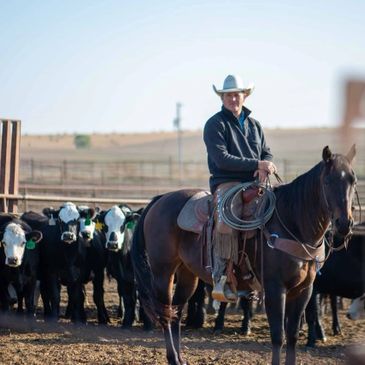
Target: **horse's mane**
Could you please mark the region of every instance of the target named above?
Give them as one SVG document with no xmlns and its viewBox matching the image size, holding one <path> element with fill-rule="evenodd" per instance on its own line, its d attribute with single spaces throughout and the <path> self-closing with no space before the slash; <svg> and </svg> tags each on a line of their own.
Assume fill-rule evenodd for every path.
<svg viewBox="0 0 365 365">
<path fill-rule="evenodd" d="M 318 215 L 324 211 L 323 202 L 321 198 L 321 174 L 325 163 L 321 161 L 305 173 L 299 176 L 289 183 L 277 186 L 274 191 L 277 199 L 277 208 L 281 217 L 288 225 L 294 234 L 299 235 L 304 230 L 309 230 L 313 233 L 319 229 L 318 223 L 321 227 L 325 222 L 324 216 Z M 313 217 L 317 217 L 314 222 Z"/>
</svg>

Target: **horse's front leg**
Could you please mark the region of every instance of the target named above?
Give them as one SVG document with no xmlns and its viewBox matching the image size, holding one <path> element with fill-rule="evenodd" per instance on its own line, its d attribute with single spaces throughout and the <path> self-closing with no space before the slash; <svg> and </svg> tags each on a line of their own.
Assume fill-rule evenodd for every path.
<svg viewBox="0 0 365 365">
<path fill-rule="evenodd" d="M 284 321 L 285 305 L 286 293 L 284 288 L 280 284 L 271 282 L 265 282 L 265 303 L 267 316 L 270 328 L 271 339 L 272 345 L 272 365 L 280 365 L 280 361 L 281 351 L 283 345 L 284 335 Z"/>
<path fill-rule="evenodd" d="M 285 365 L 296 365 L 296 345 L 297 343 L 301 319 L 308 302 L 311 296 L 313 285 L 303 290 L 298 297 L 287 302 L 286 305 L 286 335 L 287 341 L 286 358 Z"/>
</svg>

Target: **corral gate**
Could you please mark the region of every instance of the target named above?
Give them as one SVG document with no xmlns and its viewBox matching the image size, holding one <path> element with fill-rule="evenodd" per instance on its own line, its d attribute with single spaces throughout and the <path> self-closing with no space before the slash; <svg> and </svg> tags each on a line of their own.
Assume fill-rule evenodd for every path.
<svg viewBox="0 0 365 365">
<path fill-rule="evenodd" d="M 1 157 L 0 192 L 0 212 L 17 212 L 17 200 L 12 197 L 18 195 L 19 183 L 19 171 L 20 149 L 21 123 L 19 120 L 0 119 L 1 125 Z"/>
</svg>

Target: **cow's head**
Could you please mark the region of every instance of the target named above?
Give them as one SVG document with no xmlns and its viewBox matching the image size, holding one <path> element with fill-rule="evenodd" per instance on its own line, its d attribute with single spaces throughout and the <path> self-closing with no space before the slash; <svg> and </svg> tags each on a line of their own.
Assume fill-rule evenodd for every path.
<svg viewBox="0 0 365 365">
<path fill-rule="evenodd" d="M 1 244 L 4 248 L 5 260 L 5 264 L 11 267 L 19 267 L 22 263 L 23 257 L 26 249 L 34 249 L 36 244 L 41 240 L 42 236 L 41 231 L 32 231 L 30 227 L 26 223 L 19 220 L 11 220 L 5 224 L 2 228 L 0 232 L 0 236 Z"/>
<path fill-rule="evenodd" d="M 347 313 L 347 317 L 352 320 L 356 320 L 365 319 L 365 293 L 360 297 L 354 299 L 349 308 Z"/>
<path fill-rule="evenodd" d="M 78 220 L 80 216 L 79 212 L 75 204 L 71 202 L 65 202 L 57 211 L 52 208 L 47 208 L 43 209 L 43 214 L 49 218 L 49 225 L 54 225 L 58 223 L 60 227 L 61 233 L 61 241 L 70 244 L 76 242 L 77 238 Z"/>
<path fill-rule="evenodd" d="M 115 251 L 121 250 L 126 241 L 129 240 L 132 233 L 131 228 L 127 226 L 134 218 L 135 215 L 129 207 L 124 205 L 122 206 L 115 205 L 110 209 L 102 214 L 101 213 L 101 217 L 103 224 L 104 228 L 103 229 L 106 235 L 106 247 L 108 250 Z"/>
<path fill-rule="evenodd" d="M 86 247 L 90 246 L 90 243 L 94 236 L 94 234 L 96 226 L 95 222 L 92 220 L 95 218 L 96 214 L 96 209 L 92 208 L 90 208 L 87 206 L 79 206 L 78 209 L 80 215 L 79 220 L 79 238 Z"/>
</svg>

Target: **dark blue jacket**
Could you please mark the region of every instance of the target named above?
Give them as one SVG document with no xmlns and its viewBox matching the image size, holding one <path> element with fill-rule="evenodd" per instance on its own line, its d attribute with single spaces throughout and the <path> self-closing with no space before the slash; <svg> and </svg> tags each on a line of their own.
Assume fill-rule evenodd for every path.
<svg viewBox="0 0 365 365">
<path fill-rule="evenodd" d="M 243 129 L 241 127 L 237 118 L 229 110 L 222 106 L 222 110 L 210 118 L 206 123 L 204 129 L 204 141 L 206 146 L 208 157 L 208 165 L 211 176 L 210 179 L 210 188 L 213 194 L 219 184 L 226 182 L 233 181 L 246 182 L 254 180 L 253 174 L 258 169 L 258 160 L 272 160 L 273 157 L 269 148 L 266 143 L 263 131 L 259 122 L 250 116 L 251 111 L 243 106 L 243 110 L 245 117 Z"/>
</svg>

